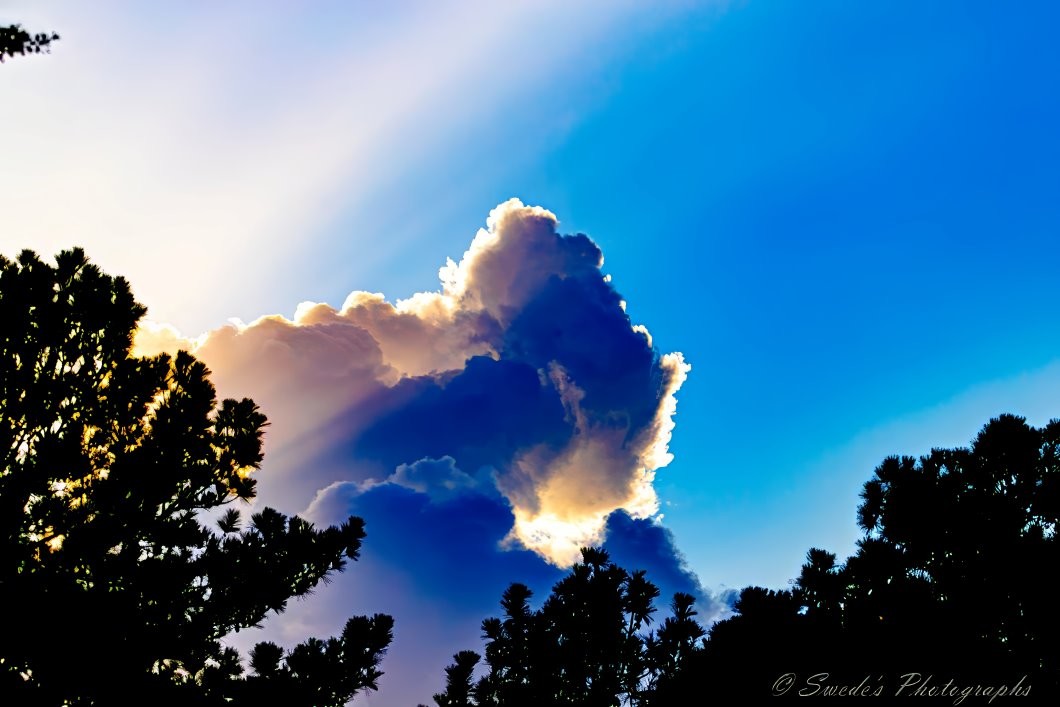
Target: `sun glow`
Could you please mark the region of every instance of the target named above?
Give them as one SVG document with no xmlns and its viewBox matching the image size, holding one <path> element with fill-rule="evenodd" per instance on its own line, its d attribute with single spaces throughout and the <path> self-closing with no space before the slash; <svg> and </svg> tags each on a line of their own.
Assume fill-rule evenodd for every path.
<svg viewBox="0 0 1060 707">
<path fill-rule="evenodd" d="M 515 522 L 511 532 L 504 540 L 505 547 L 518 543 L 537 553 L 554 565 L 561 567 L 569 567 L 580 559 L 580 548 L 598 544 L 602 541 L 608 512 L 578 519 L 562 518 L 550 513 L 534 515 L 524 510 L 514 508 Z"/>
</svg>

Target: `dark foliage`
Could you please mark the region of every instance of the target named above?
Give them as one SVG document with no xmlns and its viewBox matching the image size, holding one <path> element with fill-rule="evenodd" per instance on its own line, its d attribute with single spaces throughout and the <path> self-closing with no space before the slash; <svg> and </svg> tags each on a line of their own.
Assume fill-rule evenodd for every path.
<svg viewBox="0 0 1060 707">
<path fill-rule="evenodd" d="M 1022 704 L 1054 703 L 1060 692 L 1060 613 L 1054 576 L 1060 560 L 1056 531 L 1060 515 L 1060 421 L 1039 430 L 1008 414 L 988 423 L 969 448 L 937 449 L 920 459 L 888 457 L 865 485 L 857 515 L 864 534 L 856 553 L 841 564 L 833 553 L 811 548 L 798 578 L 787 591 L 748 587 L 741 592 L 733 617 L 713 625 L 705 642 L 689 595 L 676 594 L 670 615 L 656 631 L 645 632 L 658 591 L 640 573 L 630 574 L 610 563 L 603 552 L 589 549 L 537 612 L 529 609 L 529 589 L 513 584 L 501 599 L 505 618 L 484 621 L 485 671 L 476 683 L 472 675 L 481 657 L 471 652 L 460 653 L 447 671 L 447 690 L 434 698 L 439 706 L 624 705 L 746 704 L 775 698 L 833 702 L 832 697 L 881 697 L 884 704 L 942 695 L 949 702 L 985 703 L 1002 686 Z"/>
<path fill-rule="evenodd" d="M 489 618 L 482 623 L 485 646 L 485 673 L 475 682 L 472 675 L 481 657 L 470 650 L 457 653 L 448 669 L 446 690 L 434 698 L 439 707 L 580 705 L 591 707 L 668 704 L 673 677 L 682 673 L 691 655 L 700 650 L 705 630 L 695 621 L 694 598 L 682 593 L 675 594 L 671 614 L 656 631 L 646 630 L 653 618 L 658 590 L 640 571 L 631 573 L 611 562 L 605 550 L 584 548 L 581 561 L 555 586 L 539 611 L 530 609 L 531 592 L 525 585 L 511 584 L 502 597 L 503 618 Z"/>
<path fill-rule="evenodd" d="M 0 64 L 4 61 L 6 57 L 36 53 L 49 52 L 51 42 L 61 39 L 57 33 L 43 33 L 31 34 L 24 30 L 19 24 L 13 25 L 0 27 Z"/>
<path fill-rule="evenodd" d="M 253 498 L 266 418 L 250 399 L 217 401 L 206 367 L 186 352 L 143 359 L 130 355 L 132 336 L 145 308 L 135 302 L 124 279 L 103 275 L 78 249 L 58 254 L 54 268 L 27 250 L 15 261 L 0 257 L 0 579 L 0 603 L 10 616 L 0 636 L 0 693 L 14 704 L 111 705 L 130 695 L 149 704 L 248 704 L 264 695 L 282 696 L 284 705 L 344 705 L 359 689 L 376 689 L 378 663 L 391 639 L 391 617 L 353 617 L 339 638 L 308 641 L 288 653 L 268 643 L 255 648 L 247 677 L 236 652 L 219 644 L 224 635 L 257 624 L 356 558 L 365 533 L 359 517 L 323 530 L 268 508 L 253 515 L 245 529 L 232 502 Z"/>
<path fill-rule="evenodd" d="M 932 677 L 935 688 L 952 679 L 957 686 L 1016 684 L 1033 685 L 1033 697 L 1057 696 L 1057 680 L 1060 675 L 1060 620 L 1054 571 L 1060 564 L 1060 549 L 1056 537 L 1060 496 L 1060 421 L 1039 430 L 1008 414 L 988 423 L 969 448 L 937 449 L 919 459 L 888 457 L 864 486 L 857 519 L 865 533 L 856 553 L 841 565 L 833 554 L 813 548 L 791 590 L 776 592 L 752 587 L 744 590 L 736 606 L 739 615 L 713 626 L 705 653 L 698 657 L 698 673 L 742 696 L 769 696 L 778 678 L 788 672 L 799 676 L 791 697 L 800 689 L 823 697 L 824 685 L 857 685 L 866 678 L 870 693 L 881 686 L 885 695 L 893 695 L 910 672 Z M 830 673 L 817 687 L 805 683 L 807 676 Z"/>
</svg>

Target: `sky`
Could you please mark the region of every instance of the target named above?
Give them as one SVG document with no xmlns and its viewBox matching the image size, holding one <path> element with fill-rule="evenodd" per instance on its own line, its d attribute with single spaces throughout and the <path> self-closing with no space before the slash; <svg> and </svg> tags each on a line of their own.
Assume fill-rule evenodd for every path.
<svg viewBox="0 0 1060 707">
<path fill-rule="evenodd" d="M 368 521 L 364 553 L 338 580 L 267 624 L 262 634 L 288 640 L 335 631 L 348 612 L 393 612 L 399 623 L 380 692 L 357 699 L 371 705 L 427 703 L 453 650 L 476 646 L 479 620 L 494 611 L 506 582 L 523 581 L 545 594 L 581 540 L 602 539 L 615 556 L 654 570 L 668 590 L 694 590 L 703 614 L 723 614 L 732 588 L 787 586 L 812 546 L 846 555 L 855 548 L 858 491 L 885 456 L 967 444 L 989 418 L 1010 411 L 1040 425 L 1060 414 L 1060 336 L 1053 308 L 1060 236 L 1060 48 L 1052 37 L 1060 12 L 1051 2 L 635 2 L 273 3 L 0 2 L 0 20 L 63 35 L 49 56 L 12 59 L 1 69 L 0 142 L 0 254 L 29 247 L 45 255 L 78 244 L 107 272 L 124 275 L 149 311 L 143 346 L 191 346 L 210 365 L 222 394 L 255 397 L 271 420 L 259 501 L 324 522 L 355 512 Z"/>
</svg>

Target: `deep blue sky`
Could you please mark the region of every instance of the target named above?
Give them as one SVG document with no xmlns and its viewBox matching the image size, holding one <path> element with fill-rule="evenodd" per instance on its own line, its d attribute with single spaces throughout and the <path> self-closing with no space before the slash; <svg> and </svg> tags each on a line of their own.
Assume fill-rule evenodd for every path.
<svg viewBox="0 0 1060 707">
<path fill-rule="evenodd" d="M 681 392 L 673 464 L 658 475 L 668 523 L 706 583 L 781 585 L 795 573 L 811 543 L 847 553 L 857 535 L 853 520 L 858 490 L 885 454 L 920 454 L 934 446 L 965 444 L 991 416 L 1011 410 L 1041 423 L 1057 414 L 1055 376 L 1042 370 L 1058 358 L 1054 305 L 1060 212 L 1060 93 L 1056 90 L 1060 51 L 1052 32 L 1060 18 L 1053 3 L 747 3 L 698 8 L 636 41 L 591 80 L 547 98 L 546 112 L 580 112 L 567 131 L 502 171 L 489 163 L 492 134 L 464 135 L 460 148 L 475 159 L 460 165 L 430 163 L 410 181 L 385 192 L 383 204 L 440 205 L 441 217 L 396 257 L 402 272 L 379 271 L 374 278 L 385 292 L 414 290 L 481 220 L 480 207 L 514 194 L 555 211 L 567 231 L 586 231 L 599 243 L 633 320 L 647 324 L 661 350 L 682 350 L 694 369 Z M 502 119 L 492 129 L 511 140 L 511 126 Z M 381 233 L 400 222 L 382 217 Z M 1040 383 L 1018 378 L 1037 371 Z"/>
</svg>

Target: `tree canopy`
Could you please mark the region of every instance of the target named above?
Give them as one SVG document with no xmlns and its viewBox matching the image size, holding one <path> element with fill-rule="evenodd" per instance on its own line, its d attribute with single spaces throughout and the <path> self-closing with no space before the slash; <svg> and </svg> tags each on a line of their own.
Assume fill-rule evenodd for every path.
<svg viewBox="0 0 1060 707">
<path fill-rule="evenodd" d="M 60 39 L 58 33 L 41 33 L 31 34 L 25 30 L 18 24 L 6 26 L 0 26 L 0 64 L 8 57 L 33 53 L 49 52 L 51 43 Z"/>
<path fill-rule="evenodd" d="M 582 549 L 582 559 L 554 588 L 539 610 L 530 610 L 531 591 L 523 584 L 511 584 L 502 597 L 503 618 L 487 618 L 482 625 L 485 648 L 485 674 L 476 681 L 472 675 L 482 656 L 472 651 L 460 651 L 446 670 L 446 690 L 433 698 L 439 707 L 580 705 L 590 707 L 669 704 L 670 682 L 683 670 L 689 656 L 698 649 L 705 631 L 695 619 L 694 597 L 683 593 L 674 594 L 670 616 L 655 630 L 650 630 L 659 589 L 646 579 L 644 571 L 630 572 L 612 562 L 607 552 L 598 548 Z"/>
<path fill-rule="evenodd" d="M 439 707 L 550 705 L 685 705 L 718 700 L 731 705 L 777 697 L 827 698 L 843 687 L 860 689 L 859 695 L 918 698 L 917 685 L 937 691 L 949 681 L 960 686 L 1032 687 L 1036 699 L 1060 696 L 1060 614 L 1054 577 L 1060 558 L 1056 532 L 1060 514 L 1060 420 L 1039 429 L 1010 414 L 989 421 L 969 448 L 937 449 L 922 457 L 888 457 L 864 486 L 856 516 L 864 534 L 855 554 L 842 563 L 828 551 L 812 548 L 790 589 L 744 588 L 734 606 L 735 615 L 711 626 L 706 641 L 688 595 L 675 595 L 670 615 L 657 630 L 647 631 L 658 592 L 642 573 L 630 573 L 612 564 L 602 550 L 584 550 L 583 559 L 554 589 L 539 611 L 530 611 L 528 588 L 514 583 L 503 595 L 504 618 L 484 621 L 485 672 L 475 680 L 481 657 L 472 651 L 459 652 L 446 670 L 446 690 L 434 698 Z M 899 695 L 898 689 L 906 680 L 915 681 Z"/>
<path fill-rule="evenodd" d="M 351 618 L 338 638 L 311 639 L 287 653 L 274 644 L 258 644 L 246 675 L 236 651 L 220 642 L 230 632 L 257 625 L 357 557 L 365 531 L 359 517 L 324 529 L 265 507 L 246 522 L 232 503 L 253 498 L 266 418 L 250 399 L 217 401 L 206 367 L 187 352 L 144 358 L 131 355 L 132 336 L 145 309 L 135 301 L 125 279 L 105 275 L 77 249 L 60 253 L 52 266 L 25 250 L 15 261 L 0 257 L 0 545 L 0 605 L 20 615 L 19 629 L 0 631 L 0 691 L 19 704 L 109 705 L 129 694 L 151 704 L 244 704 L 266 692 L 290 705 L 343 705 L 360 689 L 376 689 L 379 662 L 390 641 L 393 622 L 388 615 Z"/>
<path fill-rule="evenodd" d="M 1060 507 L 1060 421 L 1037 430 L 1015 415 L 1003 415 L 987 423 L 969 448 L 937 449 L 919 458 L 893 456 L 883 460 L 863 489 L 857 517 L 864 534 L 854 555 L 841 564 L 833 553 L 812 548 L 791 590 L 744 589 L 736 606 L 739 614 L 714 626 L 698 668 L 701 674 L 736 676 L 766 697 L 778 676 L 788 672 L 803 676 L 830 670 L 832 683 L 856 683 L 869 672 L 893 679 L 912 671 L 949 677 L 965 685 L 988 679 L 1013 685 L 1024 675 L 1040 694 L 1056 695 L 1060 673 L 1060 615 L 1053 576 L 1060 559 L 1056 531 Z"/>
</svg>

